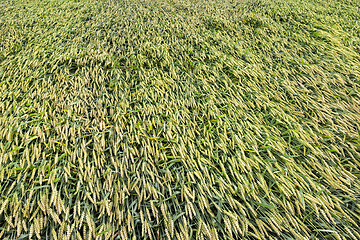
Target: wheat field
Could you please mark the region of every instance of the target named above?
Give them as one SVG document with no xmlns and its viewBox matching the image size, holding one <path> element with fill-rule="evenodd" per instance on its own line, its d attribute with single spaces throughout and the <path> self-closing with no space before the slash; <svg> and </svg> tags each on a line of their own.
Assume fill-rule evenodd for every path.
<svg viewBox="0 0 360 240">
<path fill-rule="evenodd" d="M 201 239 L 360 239 L 360 2 L 356 0 L 174 0 L 77 0 L 0 0 L 0 239 L 122 239 L 176 239 L 180 240 Z"/>
</svg>

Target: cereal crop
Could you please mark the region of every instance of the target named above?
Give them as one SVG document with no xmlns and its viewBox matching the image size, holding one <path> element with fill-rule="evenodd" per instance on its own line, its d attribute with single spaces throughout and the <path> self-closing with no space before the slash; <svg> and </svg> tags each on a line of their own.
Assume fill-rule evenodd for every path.
<svg viewBox="0 0 360 240">
<path fill-rule="evenodd" d="M 92 0 L 0 0 L 0 239 L 130 239 L 176 239 L 180 240 L 201 239 L 360 239 L 360 2 L 356 0 Z"/>
</svg>

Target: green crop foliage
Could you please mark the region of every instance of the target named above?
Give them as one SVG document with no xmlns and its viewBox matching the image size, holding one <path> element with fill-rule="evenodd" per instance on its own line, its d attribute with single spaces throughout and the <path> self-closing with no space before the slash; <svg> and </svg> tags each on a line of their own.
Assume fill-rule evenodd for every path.
<svg viewBox="0 0 360 240">
<path fill-rule="evenodd" d="M 0 239 L 179 239 L 360 239 L 360 10 L 360 2 L 356 0 L 121 0 L 114 1 L 26 0 L 0 0 Z"/>
</svg>

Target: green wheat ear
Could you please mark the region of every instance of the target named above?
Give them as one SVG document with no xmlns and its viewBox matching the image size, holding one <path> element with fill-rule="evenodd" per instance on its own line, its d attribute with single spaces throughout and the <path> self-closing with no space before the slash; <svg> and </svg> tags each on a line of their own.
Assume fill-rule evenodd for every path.
<svg viewBox="0 0 360 240">
<path fill-rule="evenodd" d="M 357 3 L 341 0 L 328 1 L 208 0 L 189 1 L 181 0 L 66 1 L 62 0 L 40 1 L 0 1 L 0 239 L 253 239 L 360 239 L 359 177 L 360 155 L 359 37 L 357 20 L 360 16 Z"/>
</svg>

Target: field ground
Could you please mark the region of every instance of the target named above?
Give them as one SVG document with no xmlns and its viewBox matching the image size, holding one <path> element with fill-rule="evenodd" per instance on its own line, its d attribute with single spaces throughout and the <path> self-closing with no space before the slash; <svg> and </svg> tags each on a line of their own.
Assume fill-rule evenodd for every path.
<svg viewBox="0 0 360 240">
<path fill-rule="evenodd" d="M 310 239 L 360 239 L 360 9 L 360 1 L 356 0 L 135 0 L 108 1 L 32 0 L 0 0 L 0 239 Z"/>
</svg>

